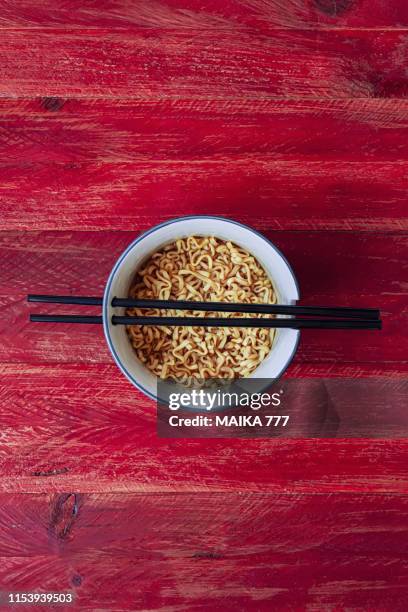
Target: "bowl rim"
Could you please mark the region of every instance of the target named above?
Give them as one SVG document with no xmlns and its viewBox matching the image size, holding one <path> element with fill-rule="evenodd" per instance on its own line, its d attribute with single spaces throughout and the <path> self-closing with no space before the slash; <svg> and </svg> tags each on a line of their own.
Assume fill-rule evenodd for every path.
<svg viewBox="0 0 408 612">
<path fill-rule="evenodd" d="M 110 351 L 116 364 L 128 380 L 139 390 L 154 401 L 158 401 L 158 396 L 152 393 L 147 389 L 126 369 L 117 353 L 110 336 L 108 311 L 109 305 L 108 299 L 112 283 L 115 277 L 116 273 L 122 262 L 131 250 L 141 241 L 146 237 L 156 231 L 171 224 L 186 220 L 197 219 L 214 219 L 233 224 L 241 227 L 255 234 L 265 241 L 284 261 L 291 275 L 295 285 L 296 291 L 296 301 L 300 296 L 300 291 L 298 282 L 292 268 L 284 254 L 267 238 L 262 233 L 243 223 L 225 217 L 214 215 L 187 215 L 189 216 L 177 217 L 163 222 L 152 227 L 139 235 L 122 253 L 116 261 L 110 273 L 106 283 L 103 298 L 102 315 L 104 335 Z M 291 363 L 299 345 L 300 339 L 300 330 L 296 330 L 296 338 L 293 349 L 286 362 L 276 379 L 277 380 L 283 375 Z"/>
</svg>

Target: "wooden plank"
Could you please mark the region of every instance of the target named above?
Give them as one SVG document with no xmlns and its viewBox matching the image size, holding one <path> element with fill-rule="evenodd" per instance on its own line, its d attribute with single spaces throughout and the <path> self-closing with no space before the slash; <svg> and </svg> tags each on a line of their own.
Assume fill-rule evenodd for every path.
<svg viewBox="0 0 408 612">
<path fill-rule="evenodd" d="M 37 96 L 88 97 L 118 97 L 152 99 L 165 98 L 267 97 L 316 99 L 327 98 L 405 98 L 407 93 L 407 80 L 405 72 L 408 32 L 403 30 L 378 31 L 343 29 L 334 31 L 276 30 L 268 37 L 252 31 L 245 32 L 221 31 L 213 40 L 206 29 L 137 28 L 132 30 L 112 31 L 108 29 L 72 30 L 36 29 L 4 29 L 0 41 L 0 59 L 2 66 L 0 77 L 0 96 L 25 97 Z"/>
<path fill-rule="evenodd" d="M 304 330 L 295 363 L 309 362 L 322 363 L 377 364 L 406 362 L 406 340 L 401 330 L 406 323 L 407 236 L 399 233 L 311 232 L 264 231 L 266 235 L 281 249 L 293 266 L 299 281 L 303 304 L 372 306 L 381 308 L 384 324 L 383 331 L 338 331 Z M 154 210 L 148 221 L 134 228 L 132 232 L 6 232 L 0 233 L 0 258 L 2 265 L 0 280 L 0 298 L 2 306 L 0 360 L 5 361 L 36 363 L 65 362 L 111 362 L 101 328 L 97 326 L 83 326 L 52 324 L 28 324 L 28 312 L 85 312 L 79 308 L 38 305 L 28 305 L 25 300 L 27 293 L 49 293 L 87 295 L 102 295 L 105 282 L 117 257 L 135 238 L 140 231 L 159 221 Z M 99 311 L 91 308 L 90 313 Z"/>
<path fill-rule="evenodd" d="M 311 101 L 258 99 L 164 100 L 155 101 L 137 100 L 93 100 L 50 98 L 30 99 L 0 99 L 0 144 L 3 165 L 43 162 L 79 163 L 90 162 L 132 162 L 161 161 L 190 163 L 192 168 L 199 161 L 233 161 L 248 156 L 259 170 L 264 156 L 269 161 L 291 161 L 303 164 L 312 161 L 327 162 L 332 161 L 363 162 L 406 161 L 408 154 L 408 100 L 384 99 Z"/>
<path fill-rule="evenodd" d="M 263 32 L 275 27 L 285 28 L 388 27 L 408 27 L 408 9 L 405 0 L 312 0 L 308 3 L 304 0 L 292 0 L 286 3 L 279 0 L 207 0 L 139 0 L 131 4 L 126 0 L 100 0 L 84 4 L 78 0 L 69 0 L 57 4 L 48 0 L 19 0 L 17 7 L 6 0 L 1 0 L 0 5 L 0 27 L 71 27 L 75 26 L 98 27 L 150 27 L 185 28 L 200 27 L 221 30 L 230 28 L 236 30 L 251 28 L 256 28 Z"/>
<path fill-rule="evenodd" d="M 61 493 L 53 495 L 1 495 L 0 517 L 4 528 L 0 537 L 0 578 L 3 592 L 72 592 L 76 598 L 75 607 L 87 610 L 229 610 L 267 611 L 271 609 L 350 609 L 403 610 L 408 596 L 407 533 L 408 497 L 399 495 L 325 494 L 321 495 L 222 493 L 134 495 L 82 495 Z"/>
<path fill-rule="evenodd" d="M 334 492 L 338 491 L 391 492 L 408 493 L 408 481 L 406 469 L 408 446 L 404 439 L 233 439 L 160 439 L 156 434 L 156 405 L 139 392 L 110 364 L 62 364 L 32 365 L 19 363 L 0 365 L 0 425 L 2 433 L 0 468 L 0 491 L 5 492 L 46 492 L 55 491 L 104 492 L 227 491 Z M 398 382 L 407 376 L 406 368 L 392 371 L 388 366 L 379 374 L 388 376 L 389 401 L 392 396 L 398 402 Z M 378 369 L 377 365 L 370 371 L 360 366 L 351 375 L 372 377 Z M 376 408 L 368 391 L 359 401 L 367 404 L 367 411 Z M 327 370 L 314 368 L 313 376 L 327 375 Z M 330 375 L 347 376 L 347 369 L 338 369 Z M 296 376 L 308 374 L 306 367 L 302 372 L 297 369 Z"/>
<path fill-rule="evenodd" d="M 128 227 L 142 228 L 179 216 L 198 214 L 226 216 L 268 230 L 383 230 L 388 231 L 407 230 L 406 201 L 408 162 L 284 161 L 276 160 L 273 154 L 234 155 L 186 160 L 142 160 L 126 163 L 84 163 L 72 161 L 57 164 L 31 163 L 4 165 L 0 166 L 1 202 L 0 230 L 121 230 Z"/>
</svg>

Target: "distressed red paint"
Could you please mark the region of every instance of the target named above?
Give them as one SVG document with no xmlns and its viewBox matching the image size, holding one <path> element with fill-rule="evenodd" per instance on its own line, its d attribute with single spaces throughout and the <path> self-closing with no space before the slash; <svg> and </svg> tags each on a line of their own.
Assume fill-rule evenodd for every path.
<svg viewBox="0 0 408 612">
<path fill-rule="evenodd" d="M 74 591 L 78 608 L 117 610 L 182 610 L 361 609 L 406 610 L 407 440 L 160 440 L 156 437 L 154 407 L 123 378 L 111 360 L 100 328 L 28 325 L 26 292 L 100 293 L 116 257 L 138 233 L 163 220 L 186 214 L 221 214 L 257 227 L 281 248 L 294 267 L 305 303 L 380 306 L 385 325 L 382 333 L 306 332 L 288 377 L 385 376 L 396 383 L 407 375 L 406 303 L 407 253 L 407 87 L 408 11 L 406 1 L 366 0 L 185 0 L 65 2 L 22 0 L 16 4 L 0 0 L 0 305 L 0 453 L 0 590 Z"/>
</svg>

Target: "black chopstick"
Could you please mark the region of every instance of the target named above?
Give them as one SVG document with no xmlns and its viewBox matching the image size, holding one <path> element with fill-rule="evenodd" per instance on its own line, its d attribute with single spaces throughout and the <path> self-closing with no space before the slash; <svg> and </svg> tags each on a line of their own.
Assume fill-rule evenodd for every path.
<svg viewBox="0 0 408 612">
<path fill-rule="evenodd" d="M 102 324 L 103 320 L 102 316 L 80 315 L 58 315 L 36 314 L 30 314 L 29 318 L 30 322 L 55 323 L 68 323 L 91 324 Z"/>
<path fill-rule="evenodd" d="M 72 304 L 85 305 L 102 305 L 104 299 L 100 297 L 80 296 L 66 296 L 50 295 L 30 294 L 26 296 L 28 302 L 46 303 L 52 303 L 74 305 Z"/>
<path fill-rule="evenodd" d="M 238 327 L 267 328 L 318 329 L 381 329 L 382 324 L 381 320 L 347 320 L 325 319 L 297 319 L 233 318 L 182 317 L 128 316 L 118 316 L 114 315 L 111 322 L 115 325 L 141 325 L 164 326 Z M 102 316 L 56 315 L 36 315 L 30 314 L 30 322 L 78 323 L 102 323 Z"/>
<path fill-rule="evenodd" d="M 380 310 L 372 308 L 328 307 L 304 306 L 273 304 L 243 304 L 220 302 L 213 302 L 173 300 L 135 299 L 114 297 L 111 303 L 112 307 L 123 307 L 168 309 L 216 312 L 233 312 L 267 314 L 298 315 L 325 317 L 353 318 L 378 320 L 380 316 Z M 103 300 L 99 297 L 92 297 L 36 295 L 27 295 L 28 302 L 90 305 L 101 305 Z"/>
</svg>

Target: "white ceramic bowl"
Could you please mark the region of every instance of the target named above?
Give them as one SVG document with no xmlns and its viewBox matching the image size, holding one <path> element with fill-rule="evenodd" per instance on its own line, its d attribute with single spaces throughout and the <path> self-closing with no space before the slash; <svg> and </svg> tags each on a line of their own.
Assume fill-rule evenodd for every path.
<svg viewBox="0 0 408 612">
<path fill-rule="evenodd" d="M 139 389 L 152 399 L 157 399 L 157 378 L 136 357 L 127 335 L 125 326 L 111 324 L 112 314 L 124 315 L 125 309 L 112 308 L 111 304 L 113 297 L 127 297 L 135 272 L 150 255 L 165 245 L 178 239 L 192 235 L 211 236 L 234 242 L 252 254 L 263 266 L 273 283 L 280 304 L 294 304 L 299 298 L 299 291 L 296 279 L 290 266 L 284 257 L 275 246 L 258 232 L 247 226 L 221 217 L 205 216 L 192 216 L 174 219 L 154 227 L 137 238 L 118 259 L 108 279 L 104 294 L 103 305 L 103 324 L 105 336 L 112 355 L 118 366 L 128 379 Z M 290 329 L 278 329 L 269 355 L 252 374 L 251 377 L 267 379 L 278 379 L 290 363 L 296 351 L 299 339 L 299 331 Z"/>
</svg>

